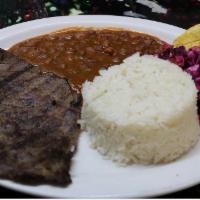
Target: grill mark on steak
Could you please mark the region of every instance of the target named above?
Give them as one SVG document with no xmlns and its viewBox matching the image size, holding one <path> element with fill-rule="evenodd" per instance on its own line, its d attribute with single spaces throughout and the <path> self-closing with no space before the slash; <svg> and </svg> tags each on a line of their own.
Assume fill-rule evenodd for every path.
<svg viewBox="0 0 200 200">
<path fill-rule="evenodd" d="M 41 79 L 41 77 L 38 77 L 38 74 L 32 72 L 36 69 L 33 68 L 29 70 L 27 71 L 29 72 L 21 74 L 18 78 L 12 81 L 12 82 L 5 85 L 1 88 L 0 93 L 0 102 L 4 100 L 2 99 L 6 99 L 11 97 L 14 96 L 21 91 L 23 91 L 25 86 L 26 89 L 32 85 L 31 83 L 33 79 L 35 83 L 36 81 L 36 79 Z M 3 74 L 1 73 L 0 73 L 1 75 Z M 5 75 L 5 72 L 4 73 Z"/>
<path fill-rule="evenodd" d="M 30 68 L 34 67 L 31 65 L 27 65 L 24 69 L 20 71 L 16 71 L 16 72 L 12 74 L 0 81 L 0 87 L 4 88 L 2 87 L 4 87 L 10 82 L 14 80 L 19 76 L 28 71 L 32 69 Z"/>
<path fill-rule="evenodd" d="M 12 180 L 18 182 L 37 185 L 44 184 L 49 184 L 63 186 L 68 185 L 71 181 L 69 172 L 72 158 L 74 153 L 72 149 L 76 148 L 80 132 L 80 128 L 77 124 L 77 120 L 80 115 L 81 104 L 82 100 L 80 96 L 72 91 L 67 81 L 61 79 L 50 73 L 41 73 L 39 67 L 28 64 L 22 60 L 5 51 L 0 48 L 0 136 L 0 178 Z"/>
<path fill-rule="evenodd" d="M 26 65 L 27 67 L 27 63 L 25 61 L 18 59 L 17 61 L 16 57 L 13 57 L 13 55 L 9 53 L 5 53 L 3 49 L 0 49 L 0 75 L 1 73 L 0 80 L 1 80 L 13 73 L 19 71 L 23 70 Z"/>
</svg>

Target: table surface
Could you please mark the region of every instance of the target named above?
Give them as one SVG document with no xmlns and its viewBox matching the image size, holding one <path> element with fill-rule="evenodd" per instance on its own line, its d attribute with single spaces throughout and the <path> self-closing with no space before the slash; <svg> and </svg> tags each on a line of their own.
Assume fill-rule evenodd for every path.
<svg viewBox="0 0 200 200">
<path fill-rule="evenodd" d="M 168 6 L 168 10 L 167 14 L 151 12 L 148 7 L 143 6 L 145 5 L 138 4 L 135 11 L 137 17 L 139 17 L 156 20 L 156 21 L 160 21 L 171 24 L 176 25 L 183 28 L 187 28 L 195 24 L 200 23 L 200 8 L 199 4 L 195 7 L 189 7 L 182 9 L 176 9 L 176 6 L 171 6 L 166 4 L 165 6 Z M 175 193 L 169 195 L 161 196 L 164 198 L 200 198 L 200 185 L 196 186 L 188 189 Z M 48 0 L 52 2 L 46 5 L 45 9 L 45 13 L 41 13 L 41 16 L 37 14 L 35 18 L 39 18 L 43 17 L 60 15 L 67 12 L 59 4 L 57 8 L 56 5 L 52 4 L 53 0 Z M 102 9 L 97 6 L 90 8 L 90 12 L 84 11 L 87 14 L 113 14 L 122 15 L 122 10 L 120 10 L 119 3 L 117 5 L 118 7 L 112 5 L 112 9 L 105 9 L 105 7 Z M 14 191 L 0 187 L 0 198 L 34 198 L 34 196 L 29 195 Z M 14 19 L 13 16 L 7 16 L 5 12 L 5 15 L 3 15 L 3 19 L 8 20 L 9 24 L 10 23 L 9 19 Z M 123 15 L 127 15 L 131 16 L 133 15 L 132 11 L 130 12 L 124 12 Z M 50 9 L 53 5 L 54 9 Z M 118 10 L 115 13 L 115 8 Z M 47 4 L 49 2 L 44 0 Z M 57 10 L 55 13 L 55 6 Z M 5 24 L 7 26 L 7 21 Z M 185 1 L 187 5 L 187 1 Z M 167 1 L 170 2 L 170 0 Z M 19 19 L 19 17 L 16 18 Z"/>
<path fill-rule="evenodd" d="M 183 191 L 167 195 L 159 197 L 160 198 L 199 198 L 200 196 L 200 185 L 193 187 Z M 37 197 L 21 193 L 9 190 L 10 189 L 6 189 L 2 187 L 0 187 L 0 198 L 37 198 Z"/>
</svg>

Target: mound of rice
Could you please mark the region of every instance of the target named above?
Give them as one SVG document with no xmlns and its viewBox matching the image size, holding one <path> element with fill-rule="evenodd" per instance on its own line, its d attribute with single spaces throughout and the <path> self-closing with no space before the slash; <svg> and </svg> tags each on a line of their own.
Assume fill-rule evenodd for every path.
<svg viewBox="0 0 200 200">
<path fill-rule="evenodd" d="M 152 56 L 140 56 L 136 54 L 123 61 L 123 64 L 110 67 L 109 69 L 100 71 L 100 75 L 95 78 L 93 82 L 85 82 L 82 89 L 83 103 L 81 118 L 81 126 L 83 130 L 89 132 L 92 146 L 108 158 L 117 162 L 126 164 L 137 163 L 148 164 L 169 162 L 176 159 L 186 152 L 198 141 L 200 130 L 196 107 L 197 91 L 195 85 L 190 76 L 174 64 Z"/>
</svg>

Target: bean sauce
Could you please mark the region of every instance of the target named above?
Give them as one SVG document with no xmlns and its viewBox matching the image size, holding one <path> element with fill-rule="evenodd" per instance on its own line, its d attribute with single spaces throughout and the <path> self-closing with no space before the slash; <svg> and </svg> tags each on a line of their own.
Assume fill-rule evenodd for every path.
<svg viewBox="0 0 200 200">
<path fill-rule="evenodd" d="M 164 42 L 155 37 L 137 32 L 128 31 L 121 29 L 103 29 L 81 28 L 79 29 L 76 28 L 72 29 L 67 29 L 33 38 L 19 43 L 11 47 L 9 51 L 18 56 L 35 65 L 39 65 L 44 72 L 52 72 L 68 80 L 74 90 L 80 91 L 82 84 L 87 80 L 92 80 L 97 75 L 99 70 L 103 68 L 107 68 L 112 65 L 119 64 L 126 58 L 136 52 L 139 52 L 143 54 L 157 54 L 162 51 Z"/>
</svg>

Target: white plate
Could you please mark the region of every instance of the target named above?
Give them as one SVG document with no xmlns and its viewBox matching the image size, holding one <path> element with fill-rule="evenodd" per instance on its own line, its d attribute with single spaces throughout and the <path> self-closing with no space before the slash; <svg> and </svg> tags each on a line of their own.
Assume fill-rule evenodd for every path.
<svg viewBox="0 0 200 200">
<path fill-rule="evenodd" d="M 73 164 L 71 172 L 73 182 L 69 187 L 63 188 L 48 186 L 41 186 L 35 187 L 18 184 L 8 181 L 0 181 L 0 185 L 19 191 L 35 195 L 54 197 L 74 197 L 78 198 L 87 197 L 145 197 L 155 196 L 169 193 L 177 191 L 194 185 L 200 183 L 200 175 L 199 171 L 200 167 L 200 143 L 198 143 L 196 147 L 186 155 L 175 162 L 166 165 L 148 166 L 135 165 L 127 167 L 120 167 L 110 161 L 103 159 L 96 151 L 89 148 L 89 146 L 87 134 L 82 134 L 80 140 L 79 149 L 73 160 Z M 147 33 L 157 36 L 167 42 L 172 42 L 174 38 L 181 34 L 185 30 L 169 25 L 147 20 L 124 17 L 104 16 L 77 16 L 75 17 L 60 17 L 50 18 L 28 22 L 0 30 L 0 47 L 5 49 L 17 42 L 30 37 L 56 30 L 61 28 L 73 26 L 112 27 L 120 27 Z"/>
</svg>

